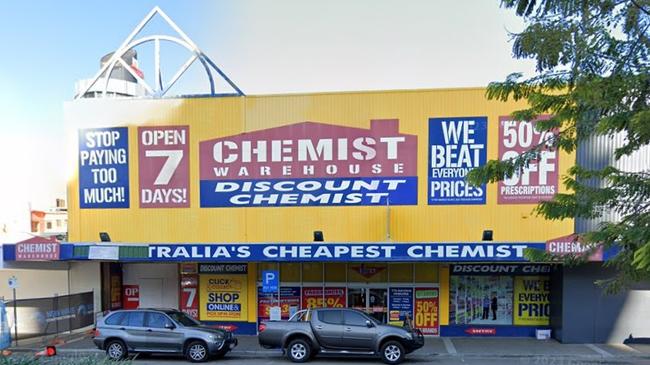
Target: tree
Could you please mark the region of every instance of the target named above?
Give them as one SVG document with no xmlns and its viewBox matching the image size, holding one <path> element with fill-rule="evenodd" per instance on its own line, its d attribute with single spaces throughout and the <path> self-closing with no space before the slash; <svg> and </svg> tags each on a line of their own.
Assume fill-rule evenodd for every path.
<svg viewBox="0 0 650 365">
<path fill-rule="evenodd" d="M 516 158 L 502 161 L 493 160 L 469 173 L 468 179 L 471 184 L 500 181 L 513 175 L 540 157 L 541 152 L 548 148 L 573 152 L 581 142 L 594 136 L 624 133 L 628 143 L 614 151 L 616 160 L 631 154 L 650 143 L 650 81 L 649 56 L 650 0 L 502 0 L 502 6 L 516 11 L 526 21 L 526 27 L 521 33 L 513 34 L 513 53 L 516 58 L 527 58 L 536 60 L 536 75 L 525 80 L 520 72 L 509 75 L 504 82 L 491 82 L 486 91 L 487 98 L 504 101 L 510 99 L 527 101 L 529 108 L 512 113 L 516 120 L 531 120 L 542 114 L 552 114 L 551 119 L 536 123 L 538 131 L 560 131 Z M 622 251 L 606 264 L 617 268 L 617 276 L 602 282 L 607 290 L 614 291 L 635 282 L 650 277 L 650 165 L 640 172 L 625 172 L 610 166 L 599 170 L 590 170 L 575 165 L 562 180 L 569 192 L 556 195 L 552 201 L 542 202 L 536 208 L 536 213 L 550 220 L 570 218 L 598 219 L 606 209 L 619 212 L 621 221 L 603 223 L 596 231 L 585 233 L 580 239 L 590 247 L 618 245 Z M 579 257 L 559 258 L 537 252 L 527 252 L 529 258 L 575 262 Z"/>
</svg>

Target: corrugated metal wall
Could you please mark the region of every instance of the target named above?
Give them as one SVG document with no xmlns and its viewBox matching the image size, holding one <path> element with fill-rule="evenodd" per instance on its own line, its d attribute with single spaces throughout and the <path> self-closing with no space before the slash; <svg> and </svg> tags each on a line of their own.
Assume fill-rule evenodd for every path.
<svg viewBox="0 0 650 365">
<path fill-rule="evenodd" d="M 82 128 L 129 126 L 129 178 L 131 189 L 131 207 L 127 209 L 79 209 L 78 171 L 73 171 L 68 186 L 69 212 L 69 238 L 71 242 L 98 241 L 98 232 L 109 232 L 113 242 L 155 243 L 161 242 L 311 242 L 314 229 L 323 231 L 327 242 L 380 242 L 386 240 L 388 224 L 394 242 L 458 242 L 479 241 L 483 230 L 491 228 L 497 241 L 543 241 L 573 233 L 573 220 L 547 221 L 533 214 L 534 204 L 497 204 L 497 184 L 487 186 L 487 203 L 483 205 L 427 205 L 429 118 L 488 116 L 487 159 L 498 159 L 499 133 L 499 118 L 525 107 L 524 103 L 488 101 L 482 88 L 454 89 L 255 96 L 227 98 L 141 100 L 86 100 L 67 103 L 65 110 L 69 144 L 72 148 L 69 166 L 77 166 L 78 130 Z M 265 207 L 261 208 L 200 208 L 199 203 L 199 142 L 307 121 L 319 122 L 345 127 L 368 129 L 372 119 L 399 119 L 399 132 L 417 136 L 418 205 L 390 207 L 390 222 L 386 206 Z M 138 149 L 137 126 L 189 125 L 190 147 L 190 208 L 141 209 L 138 203 Z M 575 161 L 575 156 L 563 153 L 558 156 L 560 177 Z"/>
<path fill-rule="evenodd" d="M 582 167 L 588 169 L 601 169 L 607 166 L 612 166 L 620 170 L 628 172 L 633 172 L 650 171 L 650 145 L 645 146 L 632 154 L 616 160 L 614 154 L 616 149 L 626 145 L 627 141 L 625 134 L 621 132 L 614 135 L 594 136 L 580 144 L 577 151 L 577 164 Z M 616 212 L 608 210 L 603 212 L 602 218 L 594 219 L 575 219 L 575 225 L 576 233 L 581 233 L 596 230 L 602 222 L 615 222 L 621 219 L 620 215 Z M 601 181 L 588 181 L 591 186 L 602 186 L 605 184 Z"/>
</svg>

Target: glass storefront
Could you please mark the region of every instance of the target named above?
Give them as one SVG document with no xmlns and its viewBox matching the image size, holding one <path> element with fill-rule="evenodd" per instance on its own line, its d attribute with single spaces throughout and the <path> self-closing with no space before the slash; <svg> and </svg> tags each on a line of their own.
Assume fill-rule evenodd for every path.
<svg viewBox="0 0 650 365">
<path fill-rule="evenodd" d="M 439 265 L 434 263 L 309 263 L 259 263 L 257 272 L 258 290 L 258 321 L 268 320 L 271 306 L 280 306 L 283 320 L 287 318 L 296 310 L 317 307 L 341 307 L 354 308 L 365 312 L 383 323 L 402 325 L 406 318 L 410 318 L 414 325 L 427 329 L 429 334 L 438 334 L 438 297 Z M 279 293 L 263 293 L 261 288 L 262 272 L 266 270 L 277 270 L 280 275 L 280 284 Z M 431 297 L 425 306 L 422 298 L 425 293 Z"/>
</svg>

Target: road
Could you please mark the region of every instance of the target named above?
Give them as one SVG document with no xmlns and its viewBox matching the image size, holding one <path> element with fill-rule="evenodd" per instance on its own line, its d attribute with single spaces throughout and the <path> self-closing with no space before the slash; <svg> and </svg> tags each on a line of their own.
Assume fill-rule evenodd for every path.
<svg viewBox="0 0 650 365">
<path fill-rule="evenodd" d="M 650 358 L 625 359 L 571 358 L 552 358 L 540 356 L 530 357 L 498 357 L 462 356 L 449 356 L 445 355 L 428 358 L 421 356 L 412 356 L 402 364 L 407 365 L 411 364 L 416 365 L 428 364 L 443 365 L 453 365 L 457 364 L 468 365 L 585 365 L 589 364 L 636 365 L 650 365 Z M 281 356 L 275 355 L 262 357 L 258 355 L 236 355 L 230 354 L 223 359 L 210 362 L 206 364 L 241 365 L 288 365 L 293 364 Z M 182 358 L 169 356 L 147 356 L 143 358 L 136 358 L 131 365 L 164 365 L 191 364 Z M 319 365 L 329 364 L 333 365 L 374 364 L 382 364 L 379 360 L 363 358 L 346 359 L 336 358 L 324 358 L 320 357 L 313 360 L 308 364 Z"/>
</svg>

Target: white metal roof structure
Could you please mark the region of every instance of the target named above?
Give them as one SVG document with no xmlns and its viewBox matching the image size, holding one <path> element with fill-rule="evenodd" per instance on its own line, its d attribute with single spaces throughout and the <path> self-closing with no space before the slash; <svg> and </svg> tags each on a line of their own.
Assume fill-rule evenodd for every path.
<svg viewBox="0 0 650 365">
<path fill-rule="evenodd" d="M 200 50 L 196 44 L 156 5 L 143 19 L 115 51 L 107 62 L 105 62 L 93 78 L 80 83 L 74 99 L 85 98 L 92 94 L 96 97 L 105 97 L 111 94 L 111 89 L 115 88 L 116 82 L 124 80 L 117 80 L 112 75 L 116 67 L 123 67 L 137 81 L 137 85 L 127 85 L 128 95 L 136 95 L 141 94 L 146 97 L 161 98 L 165 96 L 192 64 L 198 61 L 202 64 L 209 82 L 210 88 L 208 96 L 243 96 L 244 94 L 212 60 Z M 154 82 L 151 86 L 136 70 L 123 59 L 124 54 L 135 47 L 147 43 L 154 43 Z M 189 51 L 190 56 L 178 69 L 168 81 L 163 80 L 161 69 L 161 60 L 160 49 L 162 41 L 174 43 L 183 47 Z M 176 35 L 159 34 L 143 36 L 136 38 L 147 25 L 156 15 L 160 17 L 175 31 Z M 216 94 L 215 79 L 219 79 L 223 81 L 232 89 L 232 93 L 224 94 Z M 135 92 L 134 89 L 144 89 L 144 92 Z"/>
</svg>

